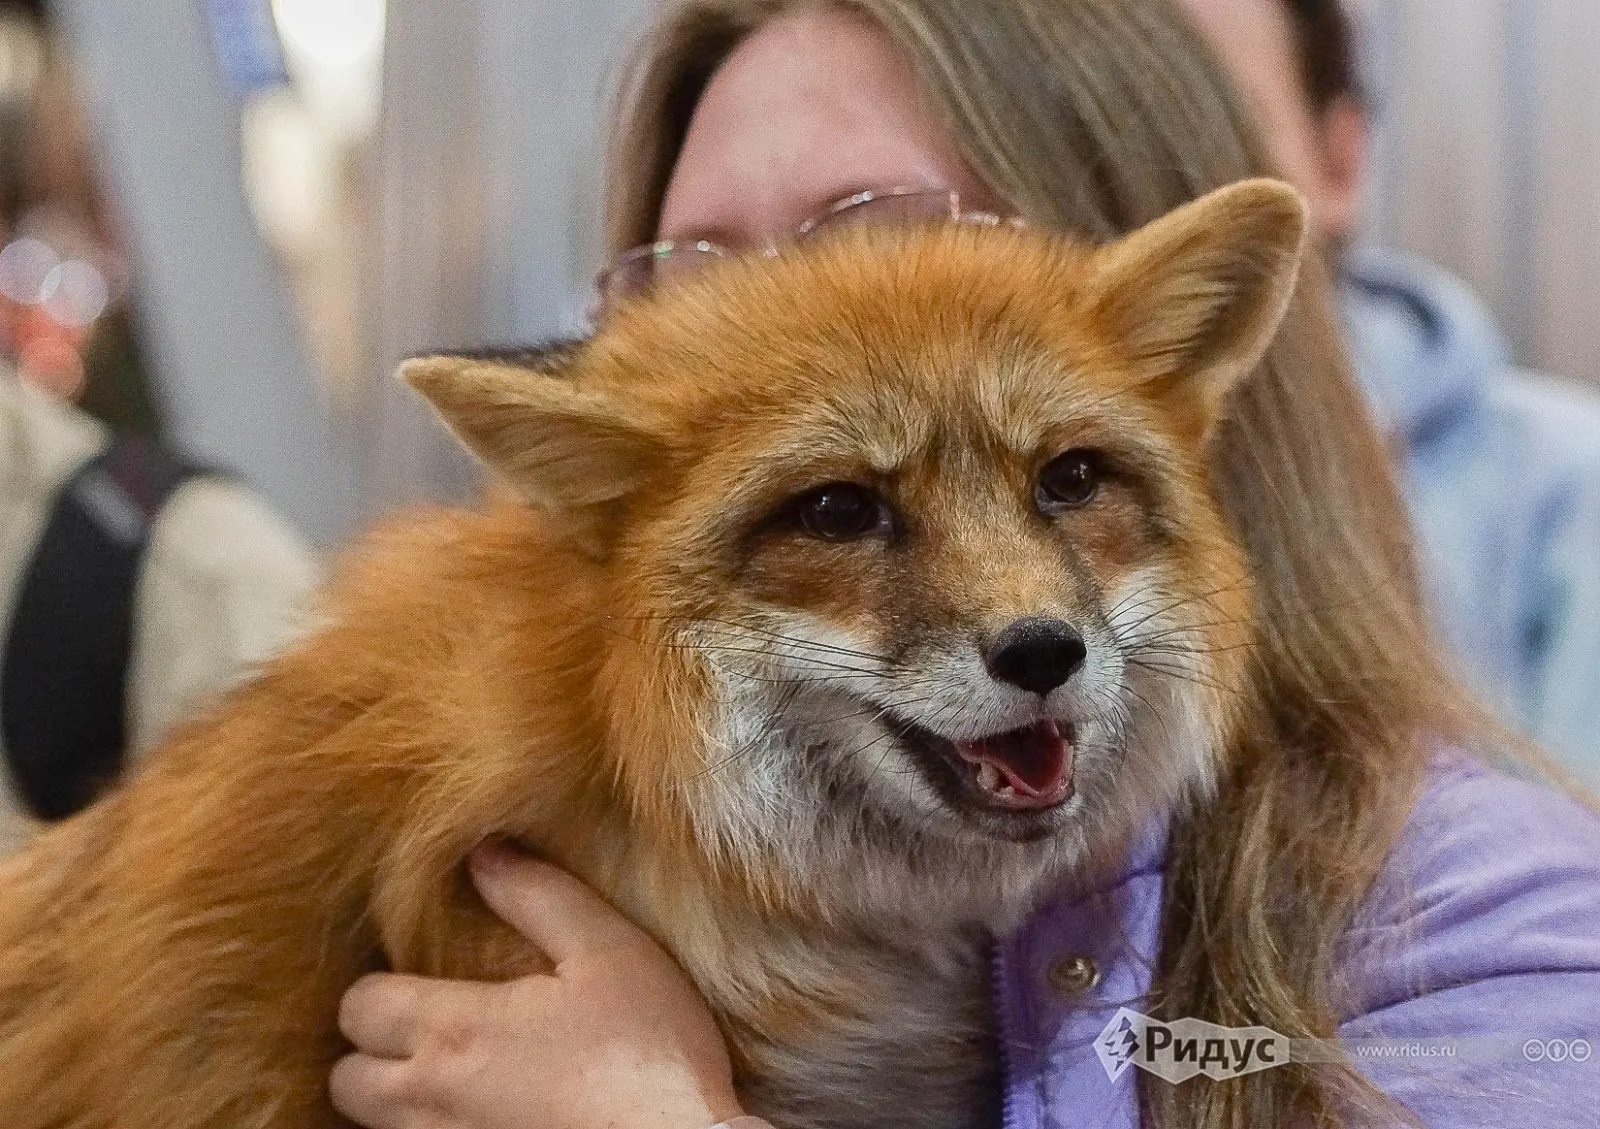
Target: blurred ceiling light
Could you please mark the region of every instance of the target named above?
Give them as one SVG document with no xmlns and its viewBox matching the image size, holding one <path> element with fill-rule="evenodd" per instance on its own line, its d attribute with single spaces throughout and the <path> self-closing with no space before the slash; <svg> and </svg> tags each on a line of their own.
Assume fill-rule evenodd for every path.
<svg viewBox="0 0 1600 1129">
<path fill-rule="evenodd" d="M 59 264 L 46 276 L 40 291 L 40 300 L 48 314 L 59 324 L 67 328 L 80 329 L 89 326 L 101 316 L 110 302 L 111 292 L 104 275 L 96 266 L 80 260 L 68 260 Z"/>
<path fill-rule="evenodd" d="M 43 300 L 46 281 L 61 264 L 61 258 L 52 247 L 40 240 L 32 238 L 21 238 L 0 249 L 0 293 L 14 302 L 24 305 L 36 304 Z"/>
<path fill-rule="evenodd" d="M 23 237 L 0 249 L 0 294 L 19 306 L 40 308 L 60 326 L 70 329 L 83 329 L 95 322 L 116 297 L 111 280 L 96 264 L 77 258 L 63 258 L 52 246 L 37 238 Z"/>
<path fill-rule="evenodd" d="M 386 10 L 385 0 L 271 0 L 271 7 L 290 76 L 311 115 L 325 127 L 351 141 L 367 136 L 376 118 L 379 103 Z"/>
<path fill-rule="evenodd" d="M 314 63 L 331 70 L 347 70 L 359 67 L 379 51 L 384 36 L 385 0 L 272 0 L 272 10 L 285 45 Z"/>
</svg>

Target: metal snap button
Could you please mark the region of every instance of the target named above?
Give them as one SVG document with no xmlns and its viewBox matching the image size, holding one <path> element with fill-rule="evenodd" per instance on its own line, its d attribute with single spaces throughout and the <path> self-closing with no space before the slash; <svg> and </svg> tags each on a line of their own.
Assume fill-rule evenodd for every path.
<svg viewBox="0 0 1600 1129">
<path fill-rule="evenodd" d="M 1062 958 L 1054 963 L 1049 970 L 1048 979 L 1052 987 L 1065 995 L 1076 996 L 1092 990 L 1101 982 L 1101 972 L 1096 962 L 1087 956 L 1075 955 Z"/>
</svg>

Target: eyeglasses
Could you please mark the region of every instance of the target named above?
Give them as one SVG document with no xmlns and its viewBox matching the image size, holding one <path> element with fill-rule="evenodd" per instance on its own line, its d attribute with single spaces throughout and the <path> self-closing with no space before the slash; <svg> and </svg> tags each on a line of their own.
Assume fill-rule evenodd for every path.
<svg viewBox="0 0 1600 1129">
<path fill-rule="evenodd" d="M 939 222 L 950 222 L 991 226 L 1005 224 L 1021 226 L 1023 221 L 983 211 L 963 211 L 958 191 L 941 189 L 895 188 L 860 192 L 841 199 L 799 225 L 792 234 L 790 242 L 802 242 L 820 234 L 862 224 L 884 226 Z M 638 246 L 623 253 L 597 277 L 598 313 L 602 315 L 629 299 L 646 294 L 660 284 L 678 281 L 717 261 L 747 255 L 774 256 L 782 249 L 777 242 L 747 251 L 736 251 L 707 240 L 689 241 L 662 241 Z"/>
</svg>

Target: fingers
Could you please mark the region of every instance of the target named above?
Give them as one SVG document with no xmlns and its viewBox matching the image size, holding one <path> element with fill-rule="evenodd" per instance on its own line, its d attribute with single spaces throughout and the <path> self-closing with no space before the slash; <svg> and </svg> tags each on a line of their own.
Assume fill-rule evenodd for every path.
<svg viewBox="0 0 1600 1129">
<path fill-rule="evenodd" d="M 471 871 L 479 893 L 495 913 L 542 949 L 558 965 L 578 954 L 594 952 L 636 940 L 640 935 L 635 927 L 581 881 L 562 870 L 529 857 L 501 844 L 481 846 L 471 857 Z"/>
<path fill-rule="evenodd" d="M 338 1015 L 338 1029 L 357 1049 L 367 1055 L 393 1059 L 405 1058 L 415 1052 L 430 998 L 436 994 L 437 983 L 422 978 L 375 972 L 364 977 L 353 985 L 342 998 Z"/>
<path fill-rule="evenodd" d="M 390 1059 L 353 1054 L 340 1059 L 332 1071 L 329 1086 L 330 1098 L 335 1109 L 345 1117 L 366 1129 L 414 1129 L 416 1109 L 404 1100 L 406 1063 Z"/>
</svg>

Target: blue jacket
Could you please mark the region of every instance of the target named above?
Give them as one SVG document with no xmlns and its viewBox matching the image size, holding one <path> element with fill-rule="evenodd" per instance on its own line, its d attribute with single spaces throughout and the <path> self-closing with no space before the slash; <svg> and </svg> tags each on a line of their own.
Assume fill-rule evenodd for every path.
<svg viewBox="0 0 1600 1129">
<path fill-rule="evenodd" d="M 1340 295 L 1355 366 L 1382 424 L 1402 451 L 1404 484 L 1419 537 L 1425 579 L 1439 628 L 1458 656 L 1463 674 L 1493 705 L 1591 783 L 1600 784 L 1600 397 L 1580 386 L 1515 369 L 1487 312 L 1459 281 L 1436 269 L 1392 253 L 1361 252 L 1347 257 Z"/>
</svg>

